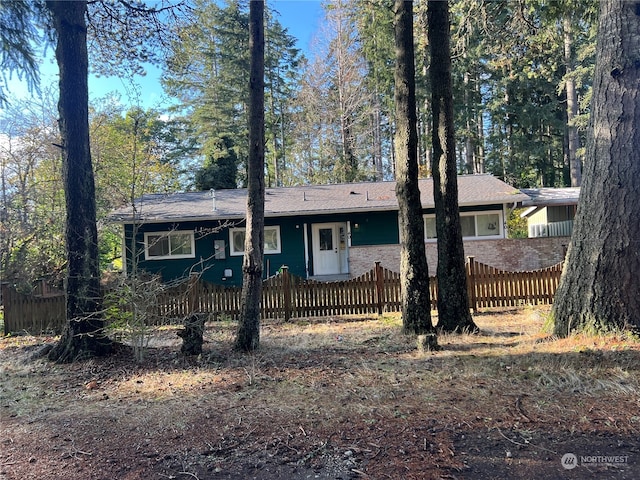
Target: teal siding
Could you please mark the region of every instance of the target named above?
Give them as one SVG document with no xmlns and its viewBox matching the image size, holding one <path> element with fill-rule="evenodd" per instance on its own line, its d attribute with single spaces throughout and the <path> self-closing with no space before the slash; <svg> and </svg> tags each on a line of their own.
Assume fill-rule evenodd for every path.
<svg viewBox="0 0 640 480">
<path fill-rule="evenodd" d="M 218 229 L 221 222 L 217 221 L 196 222 L 144 224 L 138 227 L 136 246 L 138 253 L 138 269 L 161 276 L 162 280 L 166 282 L 188 276 L 190 272 L 200 273 L 205 281 L 217 284 L 242 285 L 242 255 L 230 256 L 228 228 Z M 290 217 L 270 218 L 265 219 L 265 226 L 280 226 L 281 254 L 265 254 L 264 272 L 266 276 L 274 275 L 281 266 L 287 265 L 291 273 L 303 277 L 313 272 L 312 225 L 316 223 L 351 223 L 351 246 L 368 246 L 394 244 L 399 244 L 398 211 L 383 211 Z M 179 259 L 145 260 L 144 255 L 144 232 L 167 232 L 193 229 L 195 233 L 195 258 Z M 224 258 L 214 258 L 214 247 L 216 239 L 224 241 L 225 249 Z M 465 207 L 460 211 L 502 210 L 502 204 L 476 207 Z M 132 225 L 125 225 L 125 234 L 128 250 L 131 245 Z M 307 229 L 307 252 L 309 259 L 309 273 L 305 262 L 305 250 L 304 237 L 305 225 Z M 127 268 L 131 273 L 132 253 L 128 251 Z M 225 270 L 229 270 L 232 276 L 225 276 Z M 431 208 L 424 213 L 434 213 Z M 236 225 L 242 227 L 244 222 Z"/>
<path fill-rule="evenodd" d="M 219 222 L 187 222 L 179 225 L 171 224 L 146 224 L 138 227 L 136 247 L 138 251 L 138 261 L 137 268 L 142 271 L 160 275 L 164 282 L 186 277 L 190 272 L 201 273 L 203 280 L 213 283 L 238 285 L 242 284 L 242 255 L 230 255 L 228 227 L 216 232 L 218 223 Z M 289 266 L 291 272 L 305 277 L 304 246 L 302 224 L 286 218 L 276 222 L 266 221 L 265 226 L 280 225 L 281 254 L 265 254 L 264 275 L 274 275 L 283 264 Z M 144 232 L 168 232 L 182 230 L 195 230 L 195 258 L 146 260 L 144 256 Z M 225 258 L 214 258 L 214 246 L 216 240 L 223 240 L 225 244 Z M 132 225 L 125 225 L 125 231 L 128 248 L 131 244 Z M 127 268 L 131 273 L 132 253 L 128 251 Z M 231 277 L 225 276 L 225 270 L 231 270 Z"/>
<path fill-rule="evenodd" d="M 355 214 L 351 215 L 351 244 L 354 246 L 369 246 L 374 245 L 399 244 L 398 212 L 394 211 L 378 212 Z"/>
</svg>

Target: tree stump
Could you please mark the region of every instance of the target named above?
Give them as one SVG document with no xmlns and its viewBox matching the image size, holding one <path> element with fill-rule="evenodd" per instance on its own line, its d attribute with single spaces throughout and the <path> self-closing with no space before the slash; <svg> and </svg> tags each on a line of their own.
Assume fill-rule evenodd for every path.
<svg viewBox="0 0 640 480">
<path fill-rule="evenodd" d="M 181 353 L 185 355 L 200 355 L 202 351 L 204 327 L 208 315 L 201 313 L 193 313 L 186 317 L 183 322 L 184 328 L 178 331 L 177 335 L 183 339 L 183 343 L 181 349 Z"/>
<path fill-rule="evenodd" d="M 437 342 L 437 337 L 435 333 L 429 333 L 425 334 L 417 335 L 416 342 L 418 351 L 422 353 L 425 352 L 431 352 L 440 350 L 440 347 Z"/>
</svg>

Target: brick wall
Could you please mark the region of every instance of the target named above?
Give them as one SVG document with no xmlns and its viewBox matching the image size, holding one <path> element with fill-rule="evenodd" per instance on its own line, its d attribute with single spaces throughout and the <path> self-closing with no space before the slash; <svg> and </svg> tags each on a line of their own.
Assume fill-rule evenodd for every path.
<svg viewBox="0 0 640 480">
<path fill-rule="evenodd" d="M 464 241 L 465 256 L 474 256 L 477 261 L 503 270 L 514 271 L 536 270 L 556 264 L 563 260 L 571 237 L 543 237 L 539 238 L 482 240 Z M 352 276 L 358 276 L 370 270 L 376 261 L 380 261 L 382 266 L 394 271 L 398 272 L 400 263 L 400 245 L 379 245 L 375 246 L 363 246 L 349 247 L 349 268 Z M 437 263 L 437 244 L 429 242 L 425 244 L 430 275 L 435 275 Z"/>
</svg>

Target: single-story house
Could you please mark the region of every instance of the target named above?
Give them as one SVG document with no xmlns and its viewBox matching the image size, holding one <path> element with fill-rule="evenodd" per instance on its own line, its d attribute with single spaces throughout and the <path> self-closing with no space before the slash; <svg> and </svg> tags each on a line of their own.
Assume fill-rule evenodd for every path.
<svg viewBox="0 0 640 480">
<path fill-rule="evenodd" d="M 570 237 L 572 232 L 574 219 L 576 214 L 580 192 L 580 187 L 568 187 L 564 188 L 544 188 L 524 189 L 520 190 L 530 198 L 522 202 L 522 207 L 529 207 L 521 213 L 521 217 L 527 218 L 528 232 L 529 238 L 548 237 Z"/>
<path fill-rule="evenodd" d="M 331 279 L 354 277 L 370 270 L 376 261 L 399 272 L 399 249 L 398 205 L 395 193 L 395 182 L 376 182 L 326 185 L 310 185 L 265 189 L 265 277 L 273 275 L 285 264 L 293 274 L 306 278 Z M 145 195 L 135 201 L 135 206 L 124 207 L 111 214 L 111 220 L 124 225 L 123 246 L 125 270 L 130 272 L 134 264 L 137 269 L 160 275 L 164 281 L 184 277 L 194 272 L 201 273 L 204 280 L 220 284 L 241 284 L 247 189 L 230 189 L 213 191 Z M 511 270 L 524 269 L 520 263 L 522 255 L 517 250 L 507 255 L 507 230 L 506 220 L 509 210 L 529 200 L 529 196 L 488 174 L 458 176 L 459 202 L 465 253 L 494 265 L 499 258 L 512 258 Z M 431 273 L 435 274 L 436 243 L 435 234 L 435 220 L 432 179 L 424 179 L 419 181 L 424 219 L 425 242 Z M 495 251 L 486 254 L 488 261 L 481 253 L 492 249 L 491 245 L 497 245 Z M 559 260 L 552 258 L 541 261 L 550 265 Z M 531 269 L 543 266 L 538 258 Z M 547 257 L 549 251 L 545 249 L 538 257 Z"/>
</svg>

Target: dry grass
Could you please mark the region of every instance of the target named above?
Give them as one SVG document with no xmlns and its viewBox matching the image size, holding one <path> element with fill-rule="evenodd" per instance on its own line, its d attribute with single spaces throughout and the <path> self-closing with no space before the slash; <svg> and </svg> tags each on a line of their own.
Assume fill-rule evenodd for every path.
<svg viewBox="0 0 640 480">
<path fill-rule="evenodd" d="M 561 340 L 543 332 L 547 309 L 525 308 L 499 312 L 486 312 L 475 316 L 480 335 L 440 335 L 441 351 L 422 353 L 415 350 L 415 339 L 400 334 L 400 318 L 394 314 L 378 318 L 329 318 L 288 323 L 268 322 L 262 326 L 261 350 L 248 356 L 232 351 L 235 325 L 227 321 L 208 324 L 204 354 L 196 359 L 181 358 L 174 330 L 158 329 L 143 363 L 137 363 L 124 351 L 114 357 L 70 365 L 54 365 L 29 358 L 36 344 L 50 339 L 23 336 L 0 339 L 0 408 L 13 438 L 59 427 L 76 442 L 90 442 L 79 450 L 111 449 L 110 455 L 126 455 L 120 445 L 93 446 L 86 431 L 102 429 L 98 437 L 110 436 L 130 444 L 125 452 L 154 448 L 160 456 L 183 446 L 187 437 L 191 448 L 209 450 L 208 462 L 228 461 L 232 447 L 237 469 L 240 453 L 263 451 L 287 465 L 327 465 L 328 455 L 350 450 L 351 470 L 379 479 L 392 463 L 407 469 L 405 478 L 426 478 L 424 456 L 433 459 L 434 472 L 463 472 L 473 468 L 471 450 L 492 451 L 509 446 L 533 462 L 546 450 L 550 479 L 559 466 L 554 456 L 563 454 L 557 442 L 581 439 L 585 450 L 605 433 L 636 441 L 630 451 L 637 451 L 640 397 L 640 341 L 624 334 L 604 336 L 577 335 Z M 195 475 L 206 470 L 201 458 L 184 451 L 180 461 Z M 28 465 L 14 470 L 18 476 L 32 473 Z M 493 468 L 512 468 L 501 463 L 485 466 L 488 475 Z M 180 470 L 163 464 L 154 473 Z M 477 462 L 475 478 L 483 478 L 481 464 Z"/>
</svg>

